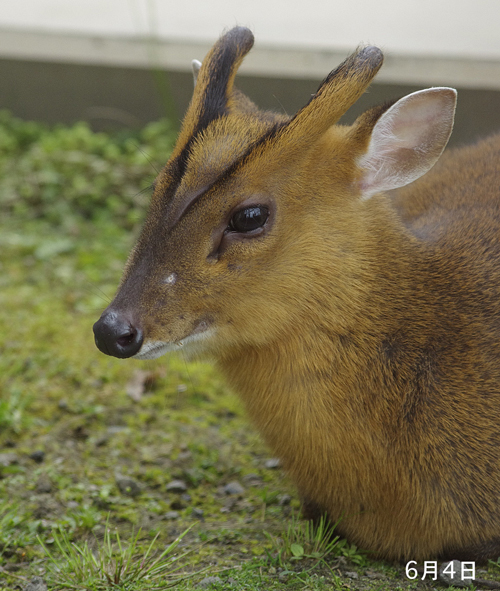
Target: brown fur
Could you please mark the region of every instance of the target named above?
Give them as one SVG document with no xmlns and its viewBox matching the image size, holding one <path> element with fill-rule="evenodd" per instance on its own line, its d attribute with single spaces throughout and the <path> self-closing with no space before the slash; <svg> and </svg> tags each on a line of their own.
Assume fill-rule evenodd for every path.
<svg viewBox="0 0 500 591">
<path fill-rule="evenodd" d="M 193 100 L 172 159 L 159 176 L 145 228 L 129 260 L 120 290 L 109 309 L 132 314 L 148 341 L 176 342 L 209 325 L 215 334 L 203 344 L 242 399 L 251 418 L 312 508 L 323 508 L 347 539 L 384 558 L 421 560 L 441 556 L 482 560 L 500 555 L 500 297 L 500 136 L 448 155 L 428 175 L 392 196 L 379 194 L 364 202 L 359 199 L 357 162 L 367 146 L 373 126 L 389 105 L 373 110 L 349 127 L 331 126 L 363 91 L 382 64 L 379 52 L 362 49 L 326 79 L 316 95 L 293 119 L 263 114 L 231 87 L 237 66 L 250 45 L 247 33 L 231 32 L 230 76 L 226 76 L 226 101 L 220 110 L 206 109 L 207 89 L 226 40 L 223 36 L 204 62 Z M 244 201 L 268 203 L 272 212 L 264 232 L 256 237 L 238 237 L 224 232 L 235 209 Z M 164 277 L 174 271 L 179 279 L 174 286 L 165 285 Z M 218 114 L 198 125 L 201 111 Z"/>
</svg>

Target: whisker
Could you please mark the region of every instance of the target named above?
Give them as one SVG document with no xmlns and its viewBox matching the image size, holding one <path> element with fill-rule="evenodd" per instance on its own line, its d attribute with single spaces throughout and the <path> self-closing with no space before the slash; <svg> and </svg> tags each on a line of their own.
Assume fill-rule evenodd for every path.
<svg viewBox="0 0 500 591">
<path fill-rule="evenodd" d="M 187 375 L 193 392 L 193 394 L 197 394 L 196 387 L 195 389 L 194 383 L 191 376 L 187 359 L 184 351 L 182 350 L 181 349 L 181 354 L 183 359 L 186 370 Z"/>
<path fill-rule="evenodd" d="M 153 161 L 146 152 L 142 149 L 140 145 L 134 143 L 135 147 L 143 154 L 149 163 L 156 172 L 158 175 L 160 171 L 158 170 Z"/>
<path fill-rule="evenodd" d="M 146 192 L 153 191 L 155 186 L 155 185 L 154 181 L 147 186 L 142 189 L 135 194 L 134 197 L 136 197 L 145 194 Z"/>
<path fill-rule="evenodd" d="M 289 116 L 289 115 L 286 110 L 284 106 L 280 100 L 277 96 L 273 94 L 273 98 L 274 98 L 281 108 L 281 111 L 282 109 L 284 115 Z"/>
<path fill-rule="evenodd" d="M 94 293 L 94 295 L 95 295 L 102 298 L 108 305 L 111 301 L 111 298 L 100 288 L 97 286 L 91 286 L 93 287 L 89 289 L 91 290 L 94 289 L 99 291 L 101 293 Z"/>
</svg>

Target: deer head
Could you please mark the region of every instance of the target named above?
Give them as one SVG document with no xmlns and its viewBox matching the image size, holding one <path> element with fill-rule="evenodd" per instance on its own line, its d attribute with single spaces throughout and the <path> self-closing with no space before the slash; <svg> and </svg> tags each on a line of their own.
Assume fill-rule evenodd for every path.
<svg viewBox="0 0 500 591">
<path fill-rule="evenodd" d="M 348 108 L 361 96 L 383 63 L 383 55 L 375 46 L 359 49 L 328 75 L 306 105 L 292 117 L 263 112 L 234 87 L 235 72 L 254 42 L 250 30 L 238 26 L 222 36 L 205 58 L 197 74 L 193 97 L 172 155 L 158 177 L 144 229 L 127 263 L 117 295 L 94 326 L 96 344 L 102 352 L 119 357 L 154 358 L 185 343 L 195 350 L 224 356 L 224 351 L 269 342 L 290 330 L 298 330 L 315 301 L 328 298 L 340 329 L 355 321 L 354 310 L 363 292 L 363 221 L 380 191 L 396 188 L 415 180 L 434 164 L 447 142 L 452 126 L 456 92 L 443 88 L 417 92 L 397 102 L 370 109 L 351 126 L 335 125 Z"/>
</svg>

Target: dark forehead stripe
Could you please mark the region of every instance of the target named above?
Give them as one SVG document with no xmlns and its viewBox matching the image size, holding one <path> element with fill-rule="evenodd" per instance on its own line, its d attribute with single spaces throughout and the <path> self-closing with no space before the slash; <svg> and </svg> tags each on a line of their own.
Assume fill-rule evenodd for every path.
<svg viewBox="0 0 500 591">
<path fill-rule="evenodd" d="M 268 130 L 257 140 L 252 143 L 245 152 L 230 165 L 209 185 L 186 195 L 184 199 L 179 203 L 175 211 L 169 215 L 167 231 L 170 231 L 178 222 L 182 220 L 187 213 L 199 200 L 216 186 L 221 184 L 233 175 L 251 156 L 257 147 L 270 140 L 286 125 L 286 122 L 280 122 L 275 124 Z"/>
<path fill-rule="evenodd" d="M 228 113 L 228 107 L 229 95 L 232 89 L 232 80 L 240 61 L 253 46 L 254 38 L 250 31 L 242 27 L 237 27 L 231 30 L 218 41 L 202 66 L 203 70 L 198 78 L 209 78 L 202 95 L 197 102 L 199 103 L 197 121 L 192 133 L 178 157 L 170 163 L 170 169 L 177 189 L 185 173 L 188 160 L 195 140 L 208 126 L 212 122 L 222 117 Z M 203 81 L 199 79 L 199 84 Z"/>
</svg>

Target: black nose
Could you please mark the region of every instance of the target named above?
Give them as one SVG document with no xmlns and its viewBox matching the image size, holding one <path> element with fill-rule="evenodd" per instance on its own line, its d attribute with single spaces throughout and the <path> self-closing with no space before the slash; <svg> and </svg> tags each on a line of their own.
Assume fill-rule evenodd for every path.
<svg viewBox="0 0 500 591">
<path fill-rule="evenodd" d="M 93 328 L 96 345 L 100 351 L 106 354 L 120 358 L 127 358 L 136 354 L 141 348 L 143 341 L 143 334 L 141 329 L 134 325 L 130 317 L 127 315 L 117 311 L 109 310 L 104 312 L 99 320 L 94 324 Z"/>
</svg>

